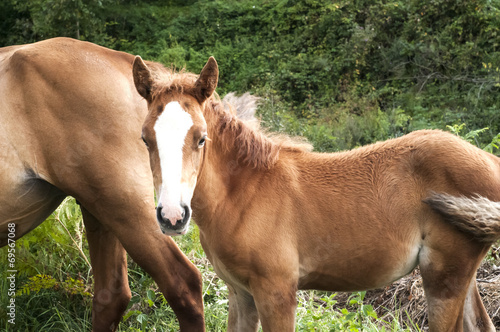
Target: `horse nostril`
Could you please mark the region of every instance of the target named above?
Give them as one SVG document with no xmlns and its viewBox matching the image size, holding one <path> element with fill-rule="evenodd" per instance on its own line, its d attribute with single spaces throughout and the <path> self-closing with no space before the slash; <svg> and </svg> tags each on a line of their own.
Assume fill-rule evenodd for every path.
<svg viewBox="0 0 500 332">
<path fill-rule="evenodd" d="M 157 219 L 158 221 L 162 221 L 163 220 L 162 213 L 162 206 L 160 205 L 158 205 L 156 209 Z"/>
<path fill-rule="evenodd" d="M 182 219 L 183 223 L 187 222 L 190 218 L 190 212 L 189 208 L 186 204 L 182 204 L 181 207 L 183 208 L 182 215 Z"/>
</svg>

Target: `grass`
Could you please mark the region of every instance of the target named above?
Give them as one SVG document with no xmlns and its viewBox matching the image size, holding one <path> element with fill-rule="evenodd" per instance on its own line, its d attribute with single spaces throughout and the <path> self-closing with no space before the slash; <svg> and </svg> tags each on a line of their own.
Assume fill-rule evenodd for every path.
<svg viewBox="0 0 500 332">
<path fill-rule="evenodd" d="M 1 270 L 0 290 L 3 295 L 0 310 L 0 330 L 13 331 L 91 331 L 92 274 L 88 264 L 89 254 L 80 211 L 74 199 L 66 199 L 52 216 L 36 229 L 17 241 L 15 266 L 18 271 L 16 278 L 16 309 L 15 326 L 8 323 L 7 306 L 10 297 L 6 296 L 9 287 L 7 265 L 2 263 Z M 396 320 L 388 323 L 377 318 L 372 307 L 363 303 L 364 292 L 353 294 L 348 307 L 340 309 L 334 307 L 336 294 L 314 291 L 301 291 L 298 295 L 298 303 L 296 319 L 297 331 L 410 331 L 399 326 Z M 152 279 L 134 262 L 129 259 L 129 281 L 133 296 L 126 313 L 119 327 L 119 331 L 175 331 L 179 329 L 175 315 Z M 226 331 L 228 306 L 227 288 L 214 272 L 199 243 L 198 229 L 195 225 L 189 233 L 182 237 L 174 238 L 181 248 L 201 271 L 204 279 L 204 297 L 207 331 Z M 7 262 L 7 247 L 0 248 L 0 261 Z"/>
</svg>

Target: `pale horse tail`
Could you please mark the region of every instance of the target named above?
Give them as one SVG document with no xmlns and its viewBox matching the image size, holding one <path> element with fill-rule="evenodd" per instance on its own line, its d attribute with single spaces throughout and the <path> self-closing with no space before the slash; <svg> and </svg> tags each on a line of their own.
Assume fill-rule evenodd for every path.
<svg viewBox="0 0 500 332">
<path fill-rule="evenodd" d="M 486 243 L 493 243 L 500 238 L 500 202 L 495 202 L 479 195 L 470 198 L 464 197 L 458 197 L 446 194 L 439 194 L 435 193 L 424 200 L 431 208 L 439 213 L 448 221 L 462 231 L 473 235 L 478 241 Z"/>
</svg>

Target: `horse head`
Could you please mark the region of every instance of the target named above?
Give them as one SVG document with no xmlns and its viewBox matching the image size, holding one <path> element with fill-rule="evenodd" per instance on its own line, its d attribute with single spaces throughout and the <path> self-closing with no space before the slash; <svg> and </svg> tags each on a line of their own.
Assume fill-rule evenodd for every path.
<svg viewBox="0 0 500 332">
<path fill-rule="evenodd" d="M 150 162 L 157 198 L 157 219 L 161 229 L 166 234 L 171 235 L 186 234 L 191 215 L 191 201 L 203 160 L 205 142 L 210 139 L 207 136 L 207 126 L 203 113 L 203 108 L 206 100 L 212 96 L 217 85 L 218 77 L 218 65 L 212 56 L 206 64 L 198 77 L 191 74 L 176 74 L 164 68 L 151 63 L 146 64 L 138 55 L 133 62 L 133 75 L 136 88 L 140 95 L 145 98 L 148 104 L 148 114 L 144 122 L 142 130 L 142 138 L 149 150 Z"/>
</svg>

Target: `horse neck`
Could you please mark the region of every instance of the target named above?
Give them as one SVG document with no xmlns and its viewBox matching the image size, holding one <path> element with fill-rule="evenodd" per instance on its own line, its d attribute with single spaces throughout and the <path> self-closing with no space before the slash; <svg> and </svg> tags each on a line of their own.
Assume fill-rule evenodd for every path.
<svg viewBox="0 0 500 332">
<path fill-rule="evenodd" d="M 244 179 L 244 185 L 248 186 L 256 179 L 256 173 L 261 171 L 241 155 L 241 147 L 234 131 L 227 129 L 221 129 L 220 121 L 224 121 L 228 123 L 231 121 L 240 121 L 235 118 L 231 119 L 221 119 L 221 116 L 231 116 L 231 114 L 225 113 L 211 113 L 205 114 L 210 140 L 205 148 L 203 159 L 203 164 L 198 179 L 192 202 L 195 219 L 201 229 L 213 219 L 217 219 L 217 211 L 225 211 L 221 206 L 226 206 L 234 201 L 234 197 L 235 193 L 241 192 L 243 185 L 242 179 Z"/>
<path fill-rule="evenodd" d="M 208 142 L 204 152 L 202 168 L 198 178 L 192 204 L 195 214 L 200 214 L 199 211 L 204 216 L 213 215 L 212 209 L 228 199 L 231 186 L 236 182 L 234 176 L 238 172 L 242 166 L 237 161 L 237 154 L 233 151 L 225 150 L 220 140 L 214 137 Z M 198 219 L 196 219 L 198 224 L 201 222 Z"/>
</svg>

